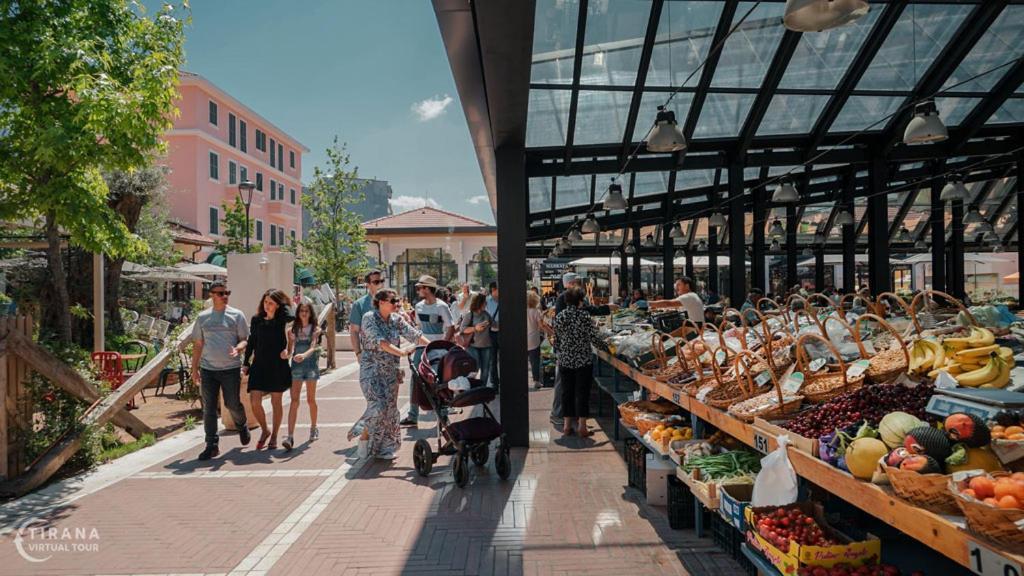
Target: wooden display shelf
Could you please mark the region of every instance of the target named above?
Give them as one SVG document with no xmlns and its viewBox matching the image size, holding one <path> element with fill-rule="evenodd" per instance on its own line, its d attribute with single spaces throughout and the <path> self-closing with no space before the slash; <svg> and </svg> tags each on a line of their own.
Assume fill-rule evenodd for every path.
<svg viewBox="0 0 1024 576">
<path fill-rule="evenodd" d="M 628 426 L 620 419 L 619 421 L 621 429 L 625 430 L 647 448 L 650 453 L 656 457 L 663 459 L 669 459 L 669 453 L 663 453 L 654 446 L 647 438 L 640 434 L 638 430 Z"/>
<path fill-rule="evenodd" d="M 612 366 L 621 373 L 634 381 L 649 392 L 666 399 L 686 409 L 689 397 L 682 391 L 648 376 L 624 362 L 602 350 L 595 350 L 598 357 L 603 361 Z"/>
<path fill-rule="evenodd" d="M 898 498 L 886 489 L 857 479 L 793 445 L 788 450 L 791 462 L 797 475 L 844 500 L 978 574 L 986 576 L 991 574 L 1024 575 L 1024 556 L 1003 550 L 966 531 L 961 517 L 937 515 Z M 600 357 L 645 388 L 672 401 L 692 414 L 762 453 L 770 452 L 777 447 L 774 434 L 731 417 L 724 411 L 710 407 L 685 394 L 663 395 L 658 391 L 670 387 L 642 374 L 604 352 L 598 352 Z M 985 563 L 979 568 L 978 562 Z"/>
</svg>

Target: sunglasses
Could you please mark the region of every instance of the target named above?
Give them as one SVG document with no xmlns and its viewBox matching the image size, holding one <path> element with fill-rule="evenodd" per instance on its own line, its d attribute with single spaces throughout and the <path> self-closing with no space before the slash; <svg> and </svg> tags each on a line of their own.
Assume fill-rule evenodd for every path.
<svg viewBox="0 0 1024 576">
<path fill-rule="evenodd" d="M 395 298 L 395 299 L 386 300 L 384 301 L 389 302 L 393 305 L 398 305 L 401 301 L 400 299 Z"/>
<path fill-rule="evenodd" d="M 210 292 L 211 295 L 218 296 L 230 296 L 231 292 L 232 291 L 226 290 L 222 291 L 214 291 Z"/>
</svg>

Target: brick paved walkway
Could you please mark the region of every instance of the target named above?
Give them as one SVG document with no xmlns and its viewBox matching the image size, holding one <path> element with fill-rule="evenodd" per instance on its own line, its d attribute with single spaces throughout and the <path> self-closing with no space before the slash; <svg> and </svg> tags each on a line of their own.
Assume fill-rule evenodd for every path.
<svg viewBox="0 0 1024 576">
<path fill-rule="evenodd" d="M 670 530 L 663 512 L 648 507 L 637 492 L 624 489 L 627 471 L 614 445 L 600 432 L 590 441 L 561 439 L 546 421 L 551 391 L 531 391 L 531 449 L 513 451 L 513 477 L 506 483 L 497 478 L 492 466 L 478 469 L 465 490 L 454 487 L 447 457 L 440 460 L 429 478 L 420 478 L 412 467 L 412 438 L 433 436 L 425 417 L 419 430 L 407 431 L 402 451 L 394 463 L 358 460 L 344 433 L 364 408 L 350 352 L 340 359 L 340 369 L 322 379 L 319 392 L 321 440 L 308 445 L 308 415 L 303 399 L 297 432 L 298 447 L 290 453 L 242 448 L 233 434 L 221 439 L 222 456 L 213 462 L 195 462 L 202 443 L 201 429 L 182 433 L 88 474 L 0 507 L 0 522 L 8 532 L 0 541 L 0 576 L 66 574 L 332 574 L 688 574 L 736 574 L 740 570 L 706 539 L 698 540 L 691 532 Z"/>
</svg>

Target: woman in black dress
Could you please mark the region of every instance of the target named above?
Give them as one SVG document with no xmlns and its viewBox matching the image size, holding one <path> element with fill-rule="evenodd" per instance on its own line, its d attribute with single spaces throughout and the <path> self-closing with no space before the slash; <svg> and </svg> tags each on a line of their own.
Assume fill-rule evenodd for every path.
<svg viewBox="0 0 1024 576">
<path fill-rule="evenodd" d="M 283 393 L 291 388 L 291 377 L 286 330 L 287 324 L 294 319 L 289 312 L 290 299 L 285 292 L 277 289 L 270 289 L 262 296 L 257 314 L 252 317 L 248 342 L 242 372 L 249 375 L 248 388 L 252 410 L 261 428 L 261 436 L 256 449 L 263 449 L 269 437 L 268 448 L 273 449 L 277 447 L 277 434 L 283 419 Z M 273 429 L 268 428 L 266 416 L 262 403 L 263 394 L 271 394 L 273 413 Z"/>
</svg>

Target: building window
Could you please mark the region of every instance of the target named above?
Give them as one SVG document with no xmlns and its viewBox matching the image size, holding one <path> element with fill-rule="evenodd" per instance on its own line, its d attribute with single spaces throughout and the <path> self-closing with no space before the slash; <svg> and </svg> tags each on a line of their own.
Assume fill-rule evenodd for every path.
<svg viewBox="0 0 1024 576">
<path fill-rule="evenodd" d="M 279 226 L 281 227 L 278 227 L 278 243 L 281 247 L 285 245 L 285 229 L 283 226 Z"/>
<path fill-rule="evenodd" d="M 276 200 L 277 192 L 277 186 L 275 180 L 271 179 L 270 182 L 270 200 Z"/>
<path fill-rule="evenodd" d="M 219 158 L 217 153 L 211 151 L 209 154 L 209 177 L 214 180 L 219 180 Z"/>
<path fill-rule="evenodd" d="M 247 152 L 247 123 L 243 120 L 239 120 L 240 144 L 240 150 L 243 152 Z"/>
<path fill-rule="evenodd" d="M 269 233 L 270 231 L 270 246 L 277 246 L 277 226 L 271 223 Z"/>
<path fill-rule="evenodd" d="M 279 183 L 278 194 L 278 200 L 282 201 L 284 200 L 285 188 L 283 183 Z"/>
<path fill-rule="evenodd" d="M 255 237 L 257 241 L 263 241 L 263 221 L 258 219 L 255 222 Z"/>
<path fill-rule="evenodd" d="M 277 166 L 279 170 L 284 171 L 284 152 L 282 144 L 278 143 L 277 149 L 277 153 L 278 161 Z"/>
<path fill-rule="evenodd" d="M 229 184 L 233 185 L 237 183 L 237 164 L 233 161 L 229 161 Z"/>
<path fill-rule="evenodd" d="M 241 166 L 240 165 L 239 170 L 240 181 L 244 181 L 248 180 L 248 174 L 247 169 L 245 166 Z"/>
<path fill-rule="evenodd" d="M 209 209 L 209 230 L 210 234 L 215 235 L 219 235 L 219 208 L 211 206 Z"/>
<path fill-rule="evenodd" d="M 272 137 L 270 140 L 270 164 L 272 167 L 276 167 L 276 146 L 275 141 Z"/>
<path fill-rule="evenodd" d="M 290 168 L 294 169 L 295 167 L 295 152 L 290 150 L 289 153 L 289 162 Z"/>
<path fill-rule="evenodd" d="M 296 191 L 294 188 L 290 189 L 290 203 L 293 205 L 297 204 L 296 203 Z"/>
<path fill-rule="evenodd" d="M 263 175 L 261 172 L 257 172 L 256 175 L 256 190 L 261 191 L 263 191 Z"/>
<path fill-rule="evenodd" d="M 228 127 L 229 133 L 229 145 L 236 148 L 236 118 L 233 113 L 229 113 L 229 123 Z"/>
<path fill-rule="evenodd" d="M 218 108 L 217 103 L 211 100 L 209 103 L 209 123 L 215 126 L 218 125 Z"/>
<path fill-rule="evenodd" d="M 296 242 L 296 232 L 294 229 L 290 229 L 290 239 L 293 246 Z"/>
<path fill-rule="evenodd" d="M 256 129 L 256 149 L 262 151 L 266 152 L 266 140 L 265 135 L 260 129 Z"/>
</svg>

